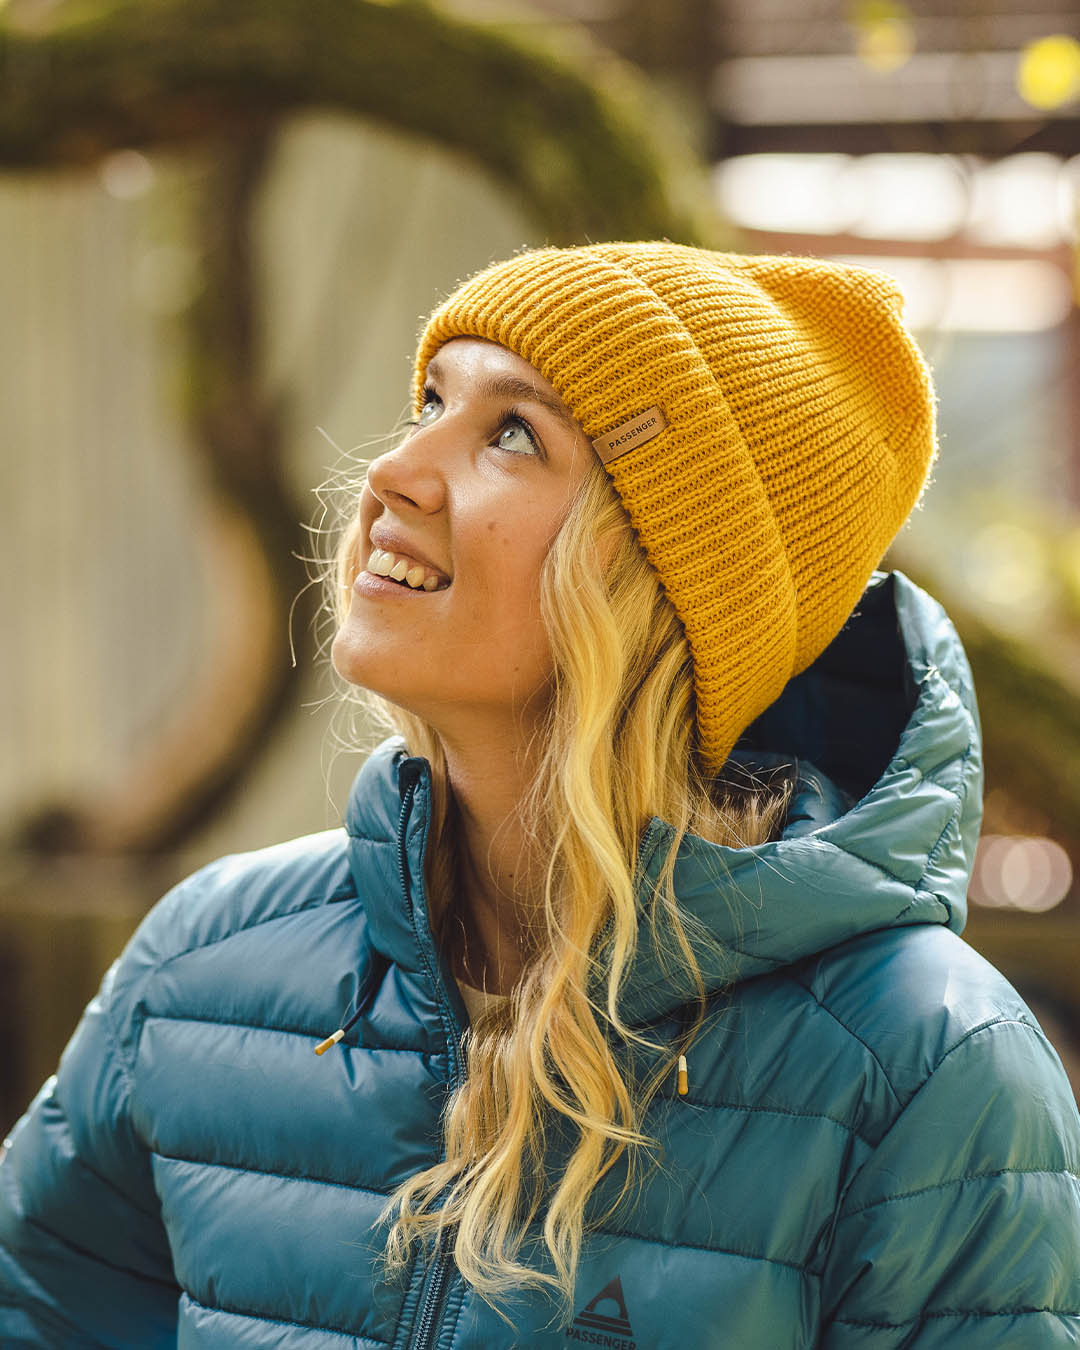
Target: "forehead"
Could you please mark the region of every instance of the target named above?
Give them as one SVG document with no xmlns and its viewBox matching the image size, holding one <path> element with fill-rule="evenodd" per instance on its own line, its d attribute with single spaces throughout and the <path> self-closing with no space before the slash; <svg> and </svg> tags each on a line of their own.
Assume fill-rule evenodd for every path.
<svg viewBox="0 0 1080 1350">
<path fill-rule="evenodd" d="M 467 371 L 503 371 L 537 381 L 540 385 L 550 387 L 544 376 L 526 360 L 508 348 L 494 341 L 484 338 L 466 335 L 452 338 L 439 347 L 429 362 L 428 372 Z"/>
</svg>

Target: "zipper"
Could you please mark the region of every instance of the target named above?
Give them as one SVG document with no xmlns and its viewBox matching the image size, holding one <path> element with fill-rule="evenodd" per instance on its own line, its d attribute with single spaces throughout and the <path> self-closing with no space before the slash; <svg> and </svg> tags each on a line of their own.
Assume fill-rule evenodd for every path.
<svg viewBox="0 0 1080 1350">
<path fill-rule="evenodd" d="M 635 864 L 634 875 L 635 884 L 640 884 L 640 874 L 646 848 L 651 842 L 651 837 L 654 833 L 654 825 L 658 824 L 663 829 L 664 822 L 655 817 L 650 821 L 642 835 Z"/>
<path fill-rule="evenodd" d="M 445 1233 L 441 1233 L 439 1238 L 435 1257 L 428 1281 L 427 1290 L 410 1350 L 429 1350 L 435 1343 L 435 1335 L 441 1315 L 443 1298 L 453 1266 L 453 1259 Z"/>
<path fill-rule="evenodd" d="M 430 1350 L 435 1343 L 443 1308 L 444 1298 L 455 1268 L 447 1234 L 444 1230 L 439 1236 L 419 1314 L 409 1350 Z M 405 837 L 406 825 L 422 770 L 417 759 L 406 759 L 399 770 L 399 783 L 406 772 L 409 780 L 403 797 L 399 822 L 399 868 L 403 891 L 416 928 L 416 921 L 408 878 Z M 447 1022 L 447 1040 L 451 1091 L 459 1085 L 463 1072 L 455 1033 L 460 1033 L 451 1010 Z M 438 969 L 429 971 L 438 996 L 442 987 Z"/>
</svg>

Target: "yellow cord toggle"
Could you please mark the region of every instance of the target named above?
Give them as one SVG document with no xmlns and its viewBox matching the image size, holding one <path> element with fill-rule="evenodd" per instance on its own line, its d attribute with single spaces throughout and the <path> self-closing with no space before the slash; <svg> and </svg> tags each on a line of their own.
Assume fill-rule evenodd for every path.
<svg viewBox="0 0 1080 1350">
<path fill-rule="evenodd" d="M 685 1054 L 680 1054 L 678 1061 L 677 1084 L 677 1091 L 679 1095 L 686 1095 L 688 1092 L 688 1081 L 687 1062 Z"/>
<path fill-rule="evenodd" d="M 329 1037 L 314 1047 L 314 1053 L 317 1055 L 322 1055 L 334 1045 L 341 1041 L 345 1033 L 343 1029 L 338 1029 Z"/>
</svg>

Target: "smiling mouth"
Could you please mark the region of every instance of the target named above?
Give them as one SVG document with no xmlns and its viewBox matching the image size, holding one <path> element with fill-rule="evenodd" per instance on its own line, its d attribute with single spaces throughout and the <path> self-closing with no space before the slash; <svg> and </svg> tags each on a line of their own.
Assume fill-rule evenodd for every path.
<svg viewBox="0 0 1080 1350">
<path fill-rule="evenodd" d="M 408 589 L 429 591 L 444 590 L 450 586 L 450 580 L 423 564 L 406 556 L 375 548 L 371 552 L 363 572 L 379 577 Z"/>
<path fill-rule="evenodd" d="M 369 557 L 365 570 L 415 590 L 423 589 L 429 591 L 444 589 L 450 584 L 448 579 L 442 577 L 433 569 L 405 555 L 397 554 L 374 547 Z"/>
</svg>

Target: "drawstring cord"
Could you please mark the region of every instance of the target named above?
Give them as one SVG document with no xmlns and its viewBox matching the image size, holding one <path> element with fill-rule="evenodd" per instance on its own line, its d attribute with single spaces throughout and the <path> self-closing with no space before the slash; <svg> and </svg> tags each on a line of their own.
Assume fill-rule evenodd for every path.
<svg viewBox="0 0 1080 1350">
<path fill-rule="evenodd" d="M 340 1027 L 328 1037 L 314 1047 L 314 1053 L 321 1056 L 334 1045 L 341 1041 L 347 1032 L 353 1027 L 363 1014 L 363 1003 L 360 1008 Z"/>
<path fill-rule="evenodd" d="M 686 1051 L 690 1049 L 695 1034 L 690 1028 L 696 1016 L 696 1012 L 691 1005 L 683 1005 L 678 1011 L 677 1016 L 682 1028 L 678 1043 L 682 1046 L 677 1058 L 676 1075 L 676 1090 L 678 1096 L 686 1096 L 689 1090 L 687 1057 Z"/>
<path fill-rule="evenodd" d="M 363 1016 L 380 975 L 377 961 L 373 958 L 365 972 L 356 996 L 355 1004 L 356 1010 L 340 1027 L 324 1040 L 314 1046 L 314 1054 L 321 1056 L 334 1045 L 338 1044 L 359 1020 Z"/>
</svg>

